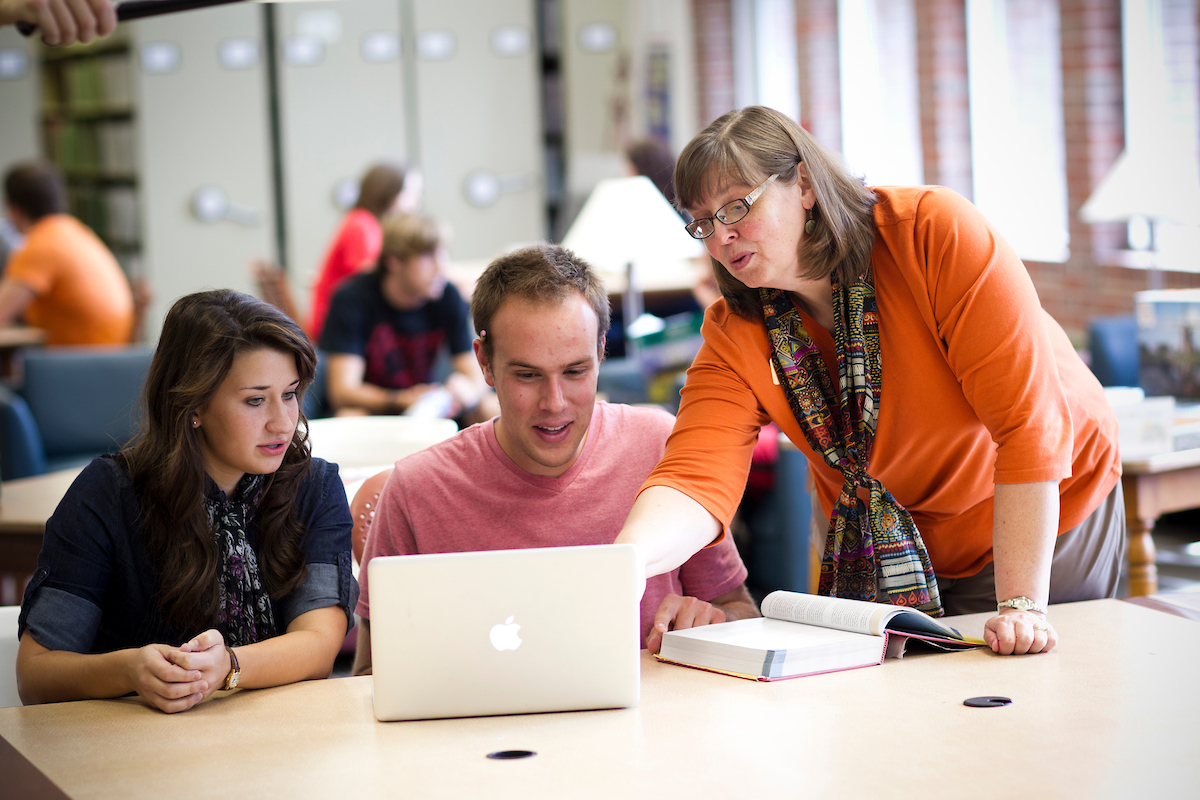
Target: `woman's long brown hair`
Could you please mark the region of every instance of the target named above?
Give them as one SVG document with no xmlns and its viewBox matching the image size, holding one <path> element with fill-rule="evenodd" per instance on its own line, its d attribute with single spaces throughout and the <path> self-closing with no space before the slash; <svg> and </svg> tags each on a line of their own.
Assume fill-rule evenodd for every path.
<svg viewBox="0 0 1200 800">
<path fill-rule="evenodd" d="M 196 431 L 190 423 L 194 414 L 206 407 L 230 370 L 237 354 L 264 349 L 294 356 L 299 379 L 298 395 L 300 399 L 315 375 L 316 357 L 311 343 L 295 323 L 272 306 L 253 297 L 230 290 L 216 290 L 187 295 L 176 302 L 167 315 L 143 391 L 143 423 L 137 438 L 116 457 L 129 470 L 141 509 L 141 533 L 150 556 L 157 569 L 162 613 L 166 622 L 181 631 L 197 633 L 214 625 L 218 617 L 218 552 L 204 503 L 208 480 Z M 301 544 L 307 530 L 293 512 L 298 488 L 311 464 L 306 420 L 301 410 L 297 427 L 279 470 L 268 476 L 255 518 L 260 544 L 258 559 L 263 579 L 273 599 L 285 596 L 301 584 L 306 576 L 306 563 Z"/>
<path fill-rule="evenodd" d="M 378 219 L 383 219 L 403 189 L 406 176 L 405 170 L 397 164 L 381 163 L 370 168 L 361 181 L 355 208 L 366 210 Z"/>
<path fill-rule="evenodd" d="M 676 206 L 682 210 L 696 207 L 705 196 L 731 184 L 753 186 L 775 173 L 783 185 L 795 183 L 801 161 L 816 197 L 814 232 L 802 238 L 798 254 L 803 278 L 827 278 L 835 272 L 841 285 L 848 286 L 865 277 L 876 234 L 873 210 L 877 198 L 858 176 L 851 174 L 837 154 L 823 147 L 806 131 L 781 112 L 762 106 L 752 106 L 722 115 L 694 137 L 681 154 L 675 166 Z M 731 310 L 746 318 L 758 318 L 763 314 L 759 291 L 745 286 L 715 260 L 711 259 L 717 282 Z"/>
</svg>

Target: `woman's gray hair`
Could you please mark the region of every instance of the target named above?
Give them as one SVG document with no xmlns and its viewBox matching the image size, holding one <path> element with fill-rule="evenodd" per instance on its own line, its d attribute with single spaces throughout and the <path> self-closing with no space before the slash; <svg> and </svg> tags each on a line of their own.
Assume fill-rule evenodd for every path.
<svg viewBox="0 0 1200 800">
<path fill-rule="evenodd" d="M 826 278 L 835 272 L 840 283 L 847 286 L 865 277 L 875 237 L 873 210 L 877 198 L 861 179 L 850 172 L 839 155 L 819 144 L 809 133 L 781 112 L 762 106 L 752 106 L 722 115 L 691 140 L 677 160 L 674 178 L 678 207 L 682 210 L 695 207 L 706 197 L 730 185 L 754 186 L 774 174 L 779 174 L 778 182 L 785 185 L 796 183 L 799 163 L 803 163 L 817 202 L 811 214 L 816 223 L 814 231 L 802 238 L 798 255 L 801 268 L 799 277 L 810 279 Z M 745 286 L 713 258 L 712 263 L 718 284 L 731 309 L 743 317 L 759 317 L 762 312 L 758 290 Z"/>
</svg>

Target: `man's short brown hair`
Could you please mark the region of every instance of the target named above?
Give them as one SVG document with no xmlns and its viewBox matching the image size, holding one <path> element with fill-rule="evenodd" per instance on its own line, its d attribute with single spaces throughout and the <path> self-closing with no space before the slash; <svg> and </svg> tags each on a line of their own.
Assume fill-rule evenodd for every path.
<svg viewBox="0 0 1200 800">
<path fill-rule="evenodd" d="M 611 323 L 608 296 L 599 278 L 589 265 L 572 252 L 560 246 L 543 243 L 522 248 L 495 259 L 486 269 L 476 284 L 471 301 L 471 312 L 476 331 L 480 335 L 486 357 L 490 362 L 493 351 L 493 335 L 484 333 L 490 329 L 492 319 L 505 299 L 514 295 L 531 302 L 561 301 L 572 290 L 582 295 L 595 313 L 598 321 L 597 344 L 598 356 L 603 359 L 604 339 Z"/>
<path fill-rule="evenodd" d="M 61 173 L 51 163 L 38 161 L 17 165 L 6 174 L 4 188 L 6 202 L 34 222 L 49 215 L 67 212 L 66 187 Z"/>
<path fill-rule="evenodd" d="M 385 256 L 392 256 L 403 262 L 407 260 L 434 252 L 445 243 L 446 233 L 442 225 L 432 218 L 424 216 L 403 214 L 387 216 L 382 221 L 383 237 L 380 257 L 377 268 L 381 274 L 386 271 L 384 267 Z"/>
</svg>

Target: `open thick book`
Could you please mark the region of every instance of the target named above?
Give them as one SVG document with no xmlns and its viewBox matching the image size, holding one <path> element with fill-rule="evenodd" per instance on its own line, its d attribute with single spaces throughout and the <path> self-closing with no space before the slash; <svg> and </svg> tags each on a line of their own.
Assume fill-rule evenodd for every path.
<svg viewBox="0 0 1200 800">
<path fill-rule="evenodd" d="M 984 645 L 984 641 L 966 636 L 919 610 L 885 604 L 781 591 L 769 594 L 761 604 L 762 617 L 664 633 L 661 649 L 656 657 L 663 661 L 754 680 L 769 681 L 881 664 L 886 657 L 901 657 L 909 641 L 915 639 L 942 650 L 963 650 Z"/>
</svg>

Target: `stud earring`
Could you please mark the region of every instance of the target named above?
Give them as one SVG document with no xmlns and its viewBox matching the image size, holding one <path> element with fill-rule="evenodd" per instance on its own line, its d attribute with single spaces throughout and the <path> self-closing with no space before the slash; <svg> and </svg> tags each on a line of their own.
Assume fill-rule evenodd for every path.
<svg viewBox="0 0 1200 800">
<path fill-rule="evenodd" d="M 193 418 L 192 423 L 192 427 L 196 429 L 199 425 L 199 421 Z"/>
</svg>

